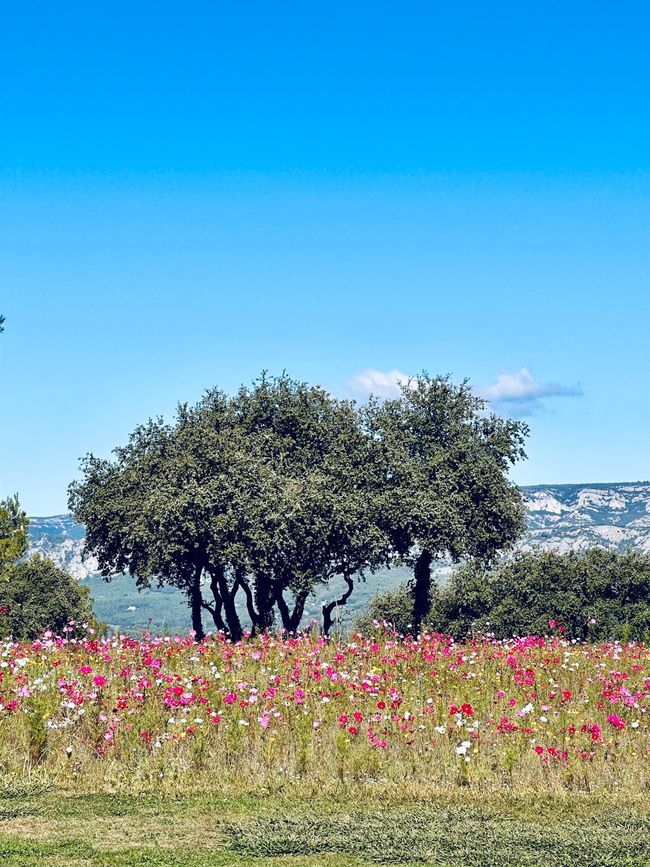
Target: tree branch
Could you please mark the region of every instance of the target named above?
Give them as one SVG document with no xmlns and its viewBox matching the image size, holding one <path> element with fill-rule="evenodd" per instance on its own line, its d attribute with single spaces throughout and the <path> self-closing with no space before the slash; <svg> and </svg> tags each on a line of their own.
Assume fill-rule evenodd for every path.
<svg viewBox="0 0 650 867">
<path fill-rule="evenodd" d="M 333 623 L 332 612 L 338 607 L 346 604 L 354 589 L 354 580 L 348 575 L 344 575 L 343 577 L 347 585 L 347 589 L 340 598 L 328 603 L 323 603 L 322 607 L 323 619 L 323 623 L 322 630 L 324 635 L 328 636 Z"/>
</svg>

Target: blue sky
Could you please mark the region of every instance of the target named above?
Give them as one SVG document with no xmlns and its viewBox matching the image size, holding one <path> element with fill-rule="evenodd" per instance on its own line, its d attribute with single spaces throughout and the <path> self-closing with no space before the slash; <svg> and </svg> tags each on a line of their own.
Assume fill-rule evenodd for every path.
<svg viewBox="0 0 650 867">
<path fill-rule="evenodd" d="M 266 369 L 321 383 L 339 395 L 363 397 L 369 387 L 388 394 L 399 376 L 425 370 L 469 379 L 501 413 L 526 417 L 531 429 L 527 459 L 512 475 L 521 484 L 649 479 L 650 375 L 650 58 L 646 44 L 650 13 L 646 4 L 384 3 L 26 3 L 5 7 L 0 35 L 0 311 L 8 319 L 0 343 L 0 378 L 4 417 L 0 432 L 0 496 L 17 491 L 30 514 L 61 513 L 81 454 L 106 454 L 150 415 L 171 415 L 177 400 L 195 400 L 213 384 L 231 390 Z"/>
</svg>

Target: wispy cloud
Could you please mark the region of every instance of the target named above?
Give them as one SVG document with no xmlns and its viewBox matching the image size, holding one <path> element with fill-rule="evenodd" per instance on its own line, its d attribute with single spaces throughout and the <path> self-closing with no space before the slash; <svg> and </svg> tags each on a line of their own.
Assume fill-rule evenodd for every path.
<svg viewBox="0 0 650 867">
<path fill-rule="evenodd" d="M 583 395 L 580 385 L 568 386 L 553 382 L 537 382 L 527 367 L 519 370 L 513 373 L 506 372 L 499 374 L 496 381 L 493 385 L 477 390 L 479 394 L 491 403 L 495 409 L 502 408 L 512 414 L 523 415 L 533 414 L 545 408 L 544 399 L 558 397 L 574 397 Z"/>
<path fill-rule="evenodd" d="M 370 368 L 360 372 L 347 381 L 347 388 L 357 395 L 366 397 L 372 394 L 382 398 L 397 397 L 400 393 L 400 385 L 408 382 L 410 376 L 396 369 L 385 372 Z"/>
<path fill-rule="evenodd" d="M 554 382 L 538 382 L 527 367 L 514 372 L 504 372 L 498 375 L 496 381 L 490 386 L 474 388 L 474 392 L 485 399 L 494 411 L 513 416 L 527 416 L 542 412 L 547 408 L 545 400 L 560 397 L 577 397 L 584 393 L 579 385 L 569 386 Z M 347 390 L 356 396 L 364 398 L 372 394 L 382 398 L 397 397 L 400 393 L 400 385 L 408 383 L 411 376 L 397 369 L 386 371 L 369 368 L 356 374 L 347 381 L 346 386 Z"/>
</svg>

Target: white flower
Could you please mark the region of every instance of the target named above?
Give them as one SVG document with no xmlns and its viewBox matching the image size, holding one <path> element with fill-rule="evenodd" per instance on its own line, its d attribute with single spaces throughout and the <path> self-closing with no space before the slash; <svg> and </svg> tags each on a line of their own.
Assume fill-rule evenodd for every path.
<svg viewBox="0 0 650 867">
<path fill-rule="evenodd" d="M 446 733 L 446 728 L 443 724 L 439 726 L 435 727 L 435 731 L 439 734 L 441 735 Z"/>
<path fill-rule="evenodd" d="M 471 745 L 470 741 L 463 741 L 460 746 L 456 747 L 456 753 L 460 756 L 465 756 L 467 752 Z"/>
<path fill-rule="evenodd" d="M 640 724 L 638 721 L 633 721 L 631 724 L 631 728 L 638 728 Z"/>
</svg>

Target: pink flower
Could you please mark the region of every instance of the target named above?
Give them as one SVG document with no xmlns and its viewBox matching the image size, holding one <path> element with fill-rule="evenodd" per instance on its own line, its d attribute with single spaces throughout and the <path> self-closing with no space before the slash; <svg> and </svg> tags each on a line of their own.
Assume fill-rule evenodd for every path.
<svg viewBox="0 0 650 867">
<path fill-rule="evenodd" d="M 616 714 L 611 714 L 607 717 L 607 721 L 618 730 L 623 730 L 626 725 L 625 721 Z"/>
<path fill-rule="evenodd" d="M 90 666 L 82 666 L 79 671 L 83 674 L 88 674 L 92 672 L 92 667 Z"/>
<path fill-rule="evenodd" d="M 231 704 L 235 702 L 237 698 L 237 694 L 235 693 L 228 693 L 224 698 L 225 703 L 227 704 Z"/>
<path fill-rule="evenodd" d="M 100 675 L 96 675 L 93 679 L 94 684 L 99 687 L 103 686 L 106 682 L 106 680 L 105 676 Z"/>
<path fill-rule="evenodd" d="M 268 715 L 269 714 L 265 714 L 259 717 L 258 718 L 258 723 L 260 724 L 261 728 L 265 730 L 268 727 L 270 719 Z"/>
</svg>

